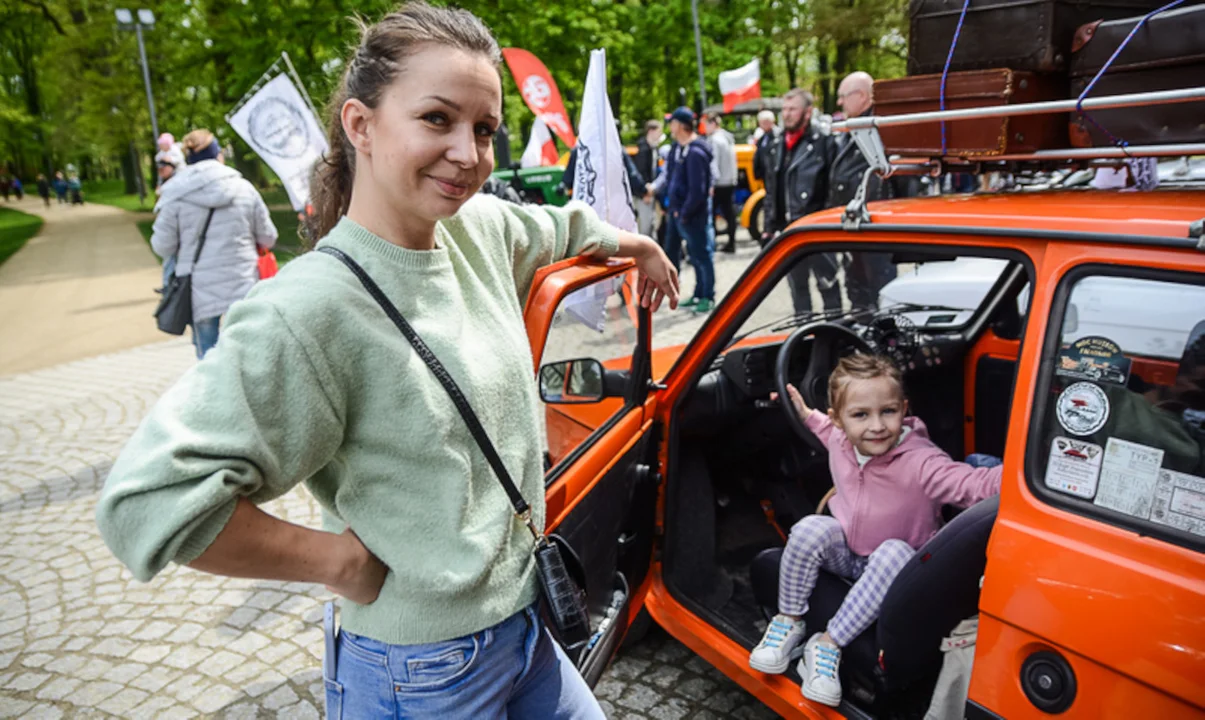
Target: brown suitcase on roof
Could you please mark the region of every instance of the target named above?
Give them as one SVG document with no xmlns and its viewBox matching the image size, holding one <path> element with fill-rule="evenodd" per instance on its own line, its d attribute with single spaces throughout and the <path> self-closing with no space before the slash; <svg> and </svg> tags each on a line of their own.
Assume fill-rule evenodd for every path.
<svg viewBox="0 0 1205 720">
<path fill-rule="evenodd" d="M 1095 85 L 1088 97 L 1188 88 L 1205 85 L 1205 5 L 1178 8 L 1152 17 L 1134 36 Z M 1113 137 L 1135 145 L 1163 144 L 1205 141 L 1205 101 L 1135 107 L 1090 112 L 1093 123 L 1072 113 L 1071 143 L 1082 147 L 1112 145 Z M 1130 19 L 1085 25 L 1078 32 L 1071 67 L 1071 97 L 1077 98 L 1141 18 Z"/>
<path fill-rule="evenodd" d="M 1140 16 L 1165 5 L 1169 0 L 976 0 L 969 5 L 950 69 L 954 71 L 1006 67 L 1021 71 L 1050 72 L 1065 72 L 1070 59 L 1072 42 L 1077 28 L 1086 23 Z M 942 72 L 963 6 L 963 0 L 910 0 L 910 33 L 907 68 L 910 75 Z M 1187 4 L 1200 4 L 1200 0 L 1190 0 Z"/>
<path fill-rule="evenodd" d="M 1036 150 L 1068 147 L 1066 114 L 1053 114 L 1010 118 L 972 119 L 946 123 L 947 156 L 986 157 L 1004 154 L 1028 153 Z M 946 110 L 1048 101 L 1065 98 L 1065 83 L 1058 78 L 1003 69 L 950 73 L 947 79 Z M 939 109 L 940 74 L 874 82 L 875 114 L 882 116 L 935 111 Z M 933 156 L 942 154 L 940 122 L 881 128 L 880 135 L 888 154 Z"/>
</svg>

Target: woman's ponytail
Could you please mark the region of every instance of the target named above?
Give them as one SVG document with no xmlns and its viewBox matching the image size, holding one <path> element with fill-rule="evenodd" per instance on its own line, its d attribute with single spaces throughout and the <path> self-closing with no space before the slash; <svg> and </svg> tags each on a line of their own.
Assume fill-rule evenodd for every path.
<svg viewBox="0 0 1205 720">
<path fill-rule="evenodd" d="M 328 108 L 328 139 L 329 151 L 315 165 L 310 187 L 313 214 L 308 220 L 308 236 L 313 243 L 328 234 L 347 211 L 350 203 L 355 172 L 355 151 L 343 129 L 341 115 L 342 108 L 347 99 L 347 80 L 346 73 Z"/>
</svg>

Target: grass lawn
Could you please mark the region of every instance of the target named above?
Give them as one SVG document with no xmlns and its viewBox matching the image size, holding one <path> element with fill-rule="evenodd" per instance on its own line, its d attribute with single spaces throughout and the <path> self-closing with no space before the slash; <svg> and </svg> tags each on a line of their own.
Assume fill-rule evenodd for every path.
<svg viewBox="0 0 1205 720">
<path fill-rule="evenodd" d="M 278 260 L 278 264 L 282 266 L 302 252 L 301 241 L 298 235 L 298 223 L 297 215 L 291 210 L 272 210 L 270 214 L 279 234 L 277 245 L 274 252 Z M 153 216 L 147 214 L 145 218 L 136 222 L 138 227 L 149 246 L 153 225 Z"/>
<path fill-rule="evenodd" d="M 82 192 L 84 201 L 113 206 L 132 211 L 149 211 L 154 207 L 155 198 L 151 187 L 147 188 L 148 194 L 141 205 L 137 194 L 129 195 L 124 194 L 124 181 L 119 179 L 106 181 L 91 181 L 83 184 Z"/>
<path fill-rule="evenodd" d="M 138 194 L 128 195 L 124 193 L 124 180 L 114 180 L 89 182 L 84 184 L 83 191 L 84 200 L 117 207 L 131 211 L 149 211 L 153 209 L 156 198 L 151 187 L 147 187 L 148 195 L 140 206 Z M 271 207 L 291 205 L 284 188 L 276 186 L 260 191 L 265 203 Z"/>
<path fill-rule="evenodd" d="M 43 220 L 39 217 L 8 208 L 0 207 L 0 265 L 22 247 L 26 241 L 37 233 L 43 224 Z"/>
</svg>

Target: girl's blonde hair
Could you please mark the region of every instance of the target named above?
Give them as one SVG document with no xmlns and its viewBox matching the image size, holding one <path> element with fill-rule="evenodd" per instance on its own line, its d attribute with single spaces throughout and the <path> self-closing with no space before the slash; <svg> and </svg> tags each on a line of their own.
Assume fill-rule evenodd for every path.
<svg viewBox="0 0 1205 720">
<path fill-rule="evenodd" d="M 313 210 L 311 236 L 315 241 L 328 234 L 349 207 L 355 170 L 355 150 L 343 130 L 341 118 L 342 107 L 348 99 L 358 99 L 371 109 L 377 107 L 384 91 L 405 68 L 405 60 L 425 47 L 434 45 L 456 49 L 484 57 L 496 67 L 502 60 L 497 41 L 483 22 L 467 10 L 432 6 L 420 1 L 407 2 L 372 26 L 360 22 L 361 41 L 346 65 L 342 79 L 331 99 L 328 109 L 328 138 L 330 150 L 315 167 L 311 187 Z"/>
<path fill-rule="evenodd" d="M 902 372 L 886 357 L 859 353 L 841 358 L 836 367 L 830 375 L 828 393 L 830 407 L 834 413 L 839 415 L 843 407 L 850 383 L 854 380 L 866 380 L 887 377 L 897 386 L 901 399 L 905 399 Z"/>
</svg>

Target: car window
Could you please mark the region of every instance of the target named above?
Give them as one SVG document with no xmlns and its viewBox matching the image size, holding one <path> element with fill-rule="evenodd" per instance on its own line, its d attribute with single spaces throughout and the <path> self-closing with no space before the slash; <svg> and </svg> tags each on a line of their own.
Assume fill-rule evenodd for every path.
<svg viewBox="0 0 1205 720">
<path fill-rule="evenodd" d="M 632 272 L 604 279 L 579 289 L 562 299 L 554 314 L 541 359 L 542 367 L 560 361 L 584 358 L 600 360 L 608 371 L 630 370 L 637 339 L 635 302 L 631 302 Z M 601 402 L 584 405 L 566 405 L 546 404 L 545 446 L 554 464 L 575 449 L 599 427 L 622 408 L 622 398 L 609 398 Z"/>
<path fill-rule="evenodd" d="M 1008 264 L 1007 260 L 985 258 L 945 256 L 923 261 L 918 257 L 899 256 L 884 252 L 855 251 L 840 253 L 815 253 L 800 257 L 745 322 L 736 335 L 737 339 L 777 336 L 798 322 L 805 313 L 817 320 L 856 308 L 879 312 L 893 312 L 918 327 L 949 329 L 965 324 L 981 304 Z"/>
<path fill-rule="evenodd" d="M 1106 275 L 1102 273 L 1080 275 L 1060 289 L 1061 313 L 1052 326 L 1057 334 L 1046 346 L 1047 380 L 1039 387 L 1039 432 L 1032 435 L 1030 482 L 1041 497 L 1109 523 L 1198 548 L 1205 546 L 1205 289 L 1198 280 Z"/>
</svg>

